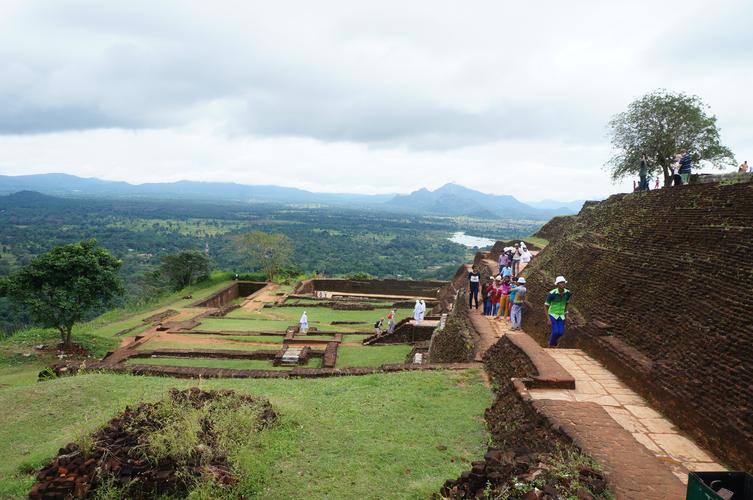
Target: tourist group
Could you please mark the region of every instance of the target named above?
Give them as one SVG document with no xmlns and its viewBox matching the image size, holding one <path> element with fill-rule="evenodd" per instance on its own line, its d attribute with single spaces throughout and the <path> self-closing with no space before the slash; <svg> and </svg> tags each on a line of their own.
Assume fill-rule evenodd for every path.
<svg viewBox="0 0 753 500">
<path fill-rule="evenodd" d="M 468 274 L 469 292 L 469 308 L 479 308 L 479 292 L 483 303 L 482 314 L 498 320 L 511 321 L 511 330 L 519 330 L 521 326 L 523 307 L 527 296 L 526 279 L 518 275 L 524 266 L 531 260 L 532 256 L 523 242 L 504 248 L 498 259 L 499 273 L 484 280 L 475 265 Z M 565 330 L 565 316 L 572 293 L 566 288 L 567 282 L 563 276 L 558 276 L 555 280 L 555 287 L 548 294 L 544 305 L 547 309 L 547 319 L 551 329 L 549 347 L 556 347 Z"/>
</svg>

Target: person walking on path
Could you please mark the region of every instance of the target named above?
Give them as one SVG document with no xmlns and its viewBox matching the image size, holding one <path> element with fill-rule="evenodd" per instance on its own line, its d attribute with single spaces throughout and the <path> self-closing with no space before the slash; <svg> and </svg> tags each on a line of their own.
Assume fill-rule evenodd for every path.
<svg viewBox="0 0 753 500">
<path fill-rule="evenodd" d="M 489 316 L 495 316 L 498 309 L 499 301 L 499 277 L 496 277 L 491 280 L 491 285 L 488 293 L 490 302 L 490 307 Z"/>
<path fill-rule="evenodd" d="M 500 287 L 500 304 L 499 311 L 495 319 L 499 320 L 500 318 L 509 320 L 509 311 L 510 303 L 509 296 L 511 287 L 510 278 L 508 277 L 504 277 Z"/>
<path fill-rule="evenodd" d="M 299 321 L 299 333 L 304 334 L 306 334 L 308 330 L 309 326 L 308 325 L 308 317 L 306 311 L 304 311 Z"/>
<path fill-rule="evenodd" d="M 421 308 L 420 301 L 417 299 L 415 304 L 413 313 L 413 317 L 416 322 L 416 324 L 420 324 L 421 320 Z"/>
<path fill-rule="evenodd" d="M 388 322 L 388 326 L 387 333 L 391 334 L 394 330 L 395 326 L 395 320 L 396 312 L 394 308 L 392 308 L 387 317 Z"/>
<path fill-rule="evenodd" d="M 420 302 L 420 308 L 421 306 L 420 315 L 420 320 L 423 321 L 425 317 L 426 309 L 426 305 L 423 299 L 421 299 Z"/>
<path fill-rule="evenodd" d="M 525 299 L 527 291 L 525 286 L 526 282 L 525 278 L 520 277 L 513 289 L 514 295 L 511 311 L 511 330 L 521 330 L 522 314 L 522 309 Z"/>
<path fill-rule="evenodd" d="M 509 265 L 503 268 L 500 274 L 503 278 L 506 277 L 512 277 L 512 267 Z"/>
<path fill-rule="evenodd" d="M 504 267 L 506 267 L 510 264 L 508 255 L 504 250 L 502 253 L 501 251 L 499 258 L 498 257 L 499 274 L 502 274 L 502 271 Z"/>
<path fill-rule="evenodd" d="M 475 301 L 475 308 L 478 309 L 478 296 L 480 284 L 480 274 L 478 271 L 476 265 L 472 266 L 472 271 L 468 273 L 469 289 L 469 309 L 473 307 Z"/>
<path fill-rule="evenodd" d="M 491 301 L 489 293 L 494 279 L 493 277 L 489 277 L 488 281 L 482 285 L 481 291 L 483 303 L 483 316 L 489 316 L 491 309 Z"/>
<path fill-rule="evenodd" d="M 564 335 L 565 329 L 565 318 L 569 302 L 572 294 L 565 286 L 567 282 L 563 276 L 558 276 L 555 280 L 555 284 L 556 288 L 550 291 L 546 298 L 545 305 L 547 308 L 547 320 L 548 324 L 551 328 L 551 335 L 549 341 L 549 347 L 556 347 L 560 338 Z"/>
<path fill-rule="evenodd" d="M 512 255 L 512 275 L 517 275 L 520 271 L 519 269 L 520 265 L 521 253 L 520 248 L 518 243 L 514 244 L 514 249 Z"/>
</svg>

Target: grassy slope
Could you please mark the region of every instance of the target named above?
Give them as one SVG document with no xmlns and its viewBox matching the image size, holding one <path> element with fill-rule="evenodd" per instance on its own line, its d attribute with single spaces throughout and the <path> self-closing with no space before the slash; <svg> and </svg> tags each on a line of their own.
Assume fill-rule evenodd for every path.
<svg viewBox="0 0 753 500">
<path fill-rule="evenodd" d="M 229 283 L 227 273 L 215 273 L 209 280 L 161 298 L 156 301 L 143 306 L 129 309 L 117 309 L 107 312 L 91 321 L 75 327 L 73 335 L 74 342 L 90 350 L 93 357 L 100 358 L 109 350 L 116 348 L 121 339 L 113 335 L 132 326 L 140 327 L 128 335 L 132 335 L 145 328 L 142 319 L 156 313 L 170 308 L 175 309 L 184 308 L 195 301 L 208 296 Z M 11 337 L 0 342 L 0 387 L 35 382 L 38 372 L 57 359 L 51 353 L 38 351 L 33 347 L 42 344 L 52 348 L 59 344 L 59 333 L 54 329 L 30 328 L 15 334 Z M 187 295 L 193 295 L 193 299 L 181 299 Z"/>
<path fill-rule="evenodd" d="M 0 457 L 0 498 L 23 498 L 32 482 L 32 477 L 18 472 L 37 467 L 52 456 L 60 446 L 102 425 L 125 406 L 141 399 L 154 400 L 170 387 L 184 387 L 200 383 L 204 389 L 227 388 L 267 396 L 282 417 L 280 425 L 266 434 L 263 449 L 248 454 L 243 471 L 264 470 L 260 463 L 268 466 L 263 498 L 384 498 L 425 498 L 439 489 L 445 479 L 455 477 L 468 467 L 468 462 L 482 455 L 487 438 L 482 423 L 483 410 L 490 404 L 490 393 L 482 384 L 476 370 L 460 372 L 411 372 L 357 377 L 293 380 L 215 380 L 203 382 L 106 374 L 91 374 L 0 390 Z"/>
</svg>

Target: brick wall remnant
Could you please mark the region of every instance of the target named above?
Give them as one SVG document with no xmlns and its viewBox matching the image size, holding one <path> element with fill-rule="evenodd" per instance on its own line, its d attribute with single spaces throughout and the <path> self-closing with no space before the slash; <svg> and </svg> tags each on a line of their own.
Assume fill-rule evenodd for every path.
<svg viewBox="0 0 753 500">
<path fill-rule="evenodd" d="M 216 292 L 205 299 L 195 302 L 191 307 L 209 307 L 218 308 L 226 305 L 238 298 L 250 296 L 265 287 L 267 283 L 262 282 L 240 281 L 236 281 Z"/>
<path fill-rule="evenodd" d="M 317 291 L 324 291 L 338 293 L 352 293 L 357 294 L 417 297 L 436 297 L 439 290 L 447 282 L 434 280 L 399 280 L 393 279 L 375 280 L 334 279 L 316 278 L 301 282 L 295 290 L 294 294 L 312 294 Z"/>
<path fill-rule="evenodd" d="M 453 310 L 449 313 L 443 330 L 436 330 L 431 337 L 429 348 L 429 363 L 467 362 L 472 360 L 474 348 L 475 331 L 470 324 L 466 302 L 466 295 L 458 292 Z"/>
<path fill-rule="evenodd" d="M 630 195 L 616 195 L 602 202 L 585 206 L 577 216 L 552 221 L 536 234 L 551 241 L 526 270 L 529 308 L 523 314 L 523 328 L 543 344 L 548 333 L 543 302 L 557 275 L 565 275 L 573 292 L 572 311 L 562 346 L 580 346 L 604 364 L 705 447 L 737 469 L 753 469 L 753 324 L 750 320 L 751 292 L 753 285 L 753 182 L 730 184 L 719 183 L 691 185 Z"/>
</svg>

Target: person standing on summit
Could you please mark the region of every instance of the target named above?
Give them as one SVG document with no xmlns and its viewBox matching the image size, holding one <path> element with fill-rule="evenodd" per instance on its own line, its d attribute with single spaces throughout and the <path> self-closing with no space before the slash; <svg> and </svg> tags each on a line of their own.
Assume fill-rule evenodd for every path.
<svg viewBox="0 0 753 500">
<path fill-rule="evenodd" d="M 552 348 L 556 347 L 560 338 L 564 335 L 565 329 L 565 319 L 568 306 L 572 293 L 564 286 L 568 283 L 563 276 L 558 276 L 555 280 L 556 288 L 550 291 L 546 298 L 545 305 L 547 308 L 547 322 L 551 329 L 551 335 L 549 341 L 549 347 Z"/>
<path fill-rule="evenodd" d="M 649 191 L 648 176 L 648 160 L 646 154 L 642 154 L 641 157 L 639 167 L 639 176 L 640 180 L 638 188 L 639 191 Z"/>
<path fill-rule="evenodd" d="M 679 161 L 680 168 L 679 166 L 678 173 L 681 181 L 680 185 L 688 184 L 692 170 L 692 155 L 686 150 L 684 150 Z"/>
<path fill-rule="evenodd" d="M 473 306 L 475 300 L 475 308 L 478 309 L 478 296 L 480 284 L 480 274 L 478 271 L 477 266 L 473 265 L 472 267 L 472 271 L 468 273 L 469 289 L 469 309 L 474 307 Z"/>
</svg>

